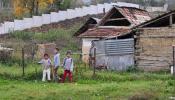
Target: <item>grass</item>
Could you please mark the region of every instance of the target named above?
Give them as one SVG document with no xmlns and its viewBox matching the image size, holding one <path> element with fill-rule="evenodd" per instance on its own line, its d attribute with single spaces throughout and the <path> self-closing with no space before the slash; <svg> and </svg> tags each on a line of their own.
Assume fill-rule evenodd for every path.
<svg viewBox="0 0 175 100">
<path fill-rule="evenodd" d="M 76 23 L 75 25 L 68 29 L 64 28 L 51 29 L 49 30 L 48 28 L 48 32 L 43 33 L 37 32 L 29 32 L 21 31 L 17 31 L 10 33 L 10 35 L 9 40 L 5 40 L 1 42 L 3 43 L 10 47 L 17 48 L 12 46 L 14 45 L 12 44 L 18 44 L 17 47 L 21 45 L 21 44 L 26 45 L 32 45 L 32 43 L 30 42 L 37 43 L 54 43 L 60 48 L 64 48 L 64 50 L 67 49 L 71 49 L 75 51 L 77 51 L 79 46 L 80 45 L 76 45 L 79 44 L 79 39 L 75 39 L 73 36 L 74 33 L 78 30 L 81 25 L 80 23 Z"/>
<path fill-rule="evenodd" d="M 21 77 L 21 67 L 17 66 L 8 67 L 4 65 L 0 65 L 0 98 L 6 100 L 10 99 L 27 100 L 31 99 L 36 100 L 45 100 L 49 99 L 54 100 L 129 100 L 127 99 L 134 100 L 168 100 L 170 96 L 175 96 L 175 78 L 170 75 L 171 74 L 165 73 L 149 73 L 143 72 L 131 73 L 125 72 L 101 71 L 97 71 L 96 76 L 92 78 L 92 72 L 89 68 L 85 68 L 83 64 L 82 64 L 76 68 L 78 69 L 74 71 L 74 78 L 75 82 L 70 84 L 70 83 L 61 84 L 55 83 L 45 83 L 41 82 L 41 70 L 39 65 L 32 64 L 27 67 L 26 72 L 26 77 L 24 78 Z M 36 67 L 39 74 L 37 80 L 35 78 L 35 71 Z M 62 73 L 62 68 L 60 68 L 58 73 Z M 11 77 L 7 76 L 11 74 Z"/>
</svg>

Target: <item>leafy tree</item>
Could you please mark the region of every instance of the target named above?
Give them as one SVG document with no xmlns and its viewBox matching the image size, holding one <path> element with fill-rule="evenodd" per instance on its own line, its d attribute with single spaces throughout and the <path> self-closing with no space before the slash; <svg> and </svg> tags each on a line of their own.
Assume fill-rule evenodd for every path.
<svg viewBox="0 0 175 100">
<path fill-rule="evenodd" d="M 61 9 L 62 10 L 66 10 L 64 9 L 70 8 L 72 1 L 73 0 L 55 0 L 55 4 L 58 10 L 59 9 L 60 10 Z"/>
<path fill-rule="evenodd" d="M 38 15 L 40 12 L 44 11 L 49 8 L 50 8 L 50 7 L 54 2 L 54 0 L 14 0 L 14 13 L 16 17 L 21 17 L 27 14 L 31 15 L 30 16 L 34 15 Z"/>
</svg>

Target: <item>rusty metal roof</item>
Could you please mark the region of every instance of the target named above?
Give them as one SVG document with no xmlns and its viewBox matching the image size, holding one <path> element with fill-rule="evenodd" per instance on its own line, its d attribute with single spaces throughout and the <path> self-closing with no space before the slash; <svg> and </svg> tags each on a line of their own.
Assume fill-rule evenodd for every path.
<svg viewBox="0 0 175 100">
<path fill-rule="evenodd" d="M 151 19 L 151 17 L 147 11 L 141 9 L 129 7 L 118 7 L 120 8 L 115 8 L 119 10 L 119 12 L 131 22 L 131 25 L 132 23 L 134 27 L 135 26 L 147 21 Z"/>
<path fill-rule="evenodd" d="M 100 19 L 92 17 L 90 17 L 86 22 L 79 30 L 74 33 L 74 36 L 77 36 L 85 32 L 89 29 L 94 27 L 98 22 L 99 24 Z"/>
<path fill-rule="evenodd" d="M 146 10 L 130 7 L 118 7 L 116 6 L 112 8 L 102 19 L 99 23 L 98 25 L 101 26 L 103 26 L 105 22 L 109 19 L 110 19 L 111 15 L 114 14 L 119 15 L 119 13 L 124 17 L 122 18 L 126 18 L 131 24 L 131 26 L 135 26 L 147 21 L 151 19 L 151 17 L 147 11 Z"/>
<path fill-rule="evenodd" d="M 128 33 L 132 31 L 128 28 L 92 28 L 94 29 L 90 29 L 84 33 L 78 36 L 81 37 L 85 37 L 100 38 L 104 38 L 115 37 Z"/>
<path fill-rule="evenodd" d="M 172 19 L 175 19 L 175 10 L 168 12 L 154 18 L 150 20 L 138 25 L 132 28 L 134 29 L 138 28 L 151 27 L 165 27 L 170 26 L 170 17 L 172 14 Z M 172 21 L 172 24 L 175 24 L 175 21 Z"/>
<path fill-rule="evenodd" d="M 142 23 L 151 19 L 151 18 L 148 12 L 144 10 L 136 8 L 130 7 L 113 7 L 102 19 L 98 24 L 98 27 L 90 29 L 89 29 L 85 32 L 79 35 L 78 37 L 92 37 L 105 38 L 116 37 L 131 32 L 131 28 Z M 114 19 L 114 17 L 112 18 L 110 17 L 114 14 L 116 15 L 114 16 L 120 20 L 120 22 L 117 20 L 120 24 L 119 26 L 117 25 L 107 25 L 110 26 L 114 26 L 118 28 L 100 28 L 100 27 L 105 25 L 105 21 L 106 23 L 110 18 L 113 19 Z M 124 24 L 125 22 L 125 21 L 129 22 L 131 24 L 129 25 Z M 124 18 L 127 20 L 123 20 L 122 19 L 123 17 Z M 117 23 L 116 21 L 112 23 Z M 122 15 L 122 18 L 121 18 L 121 14 Z M 119 14 L 120 16 L 118 16 Z M 124 27 L 126 28 L 123 28 Z"/>
</svg>

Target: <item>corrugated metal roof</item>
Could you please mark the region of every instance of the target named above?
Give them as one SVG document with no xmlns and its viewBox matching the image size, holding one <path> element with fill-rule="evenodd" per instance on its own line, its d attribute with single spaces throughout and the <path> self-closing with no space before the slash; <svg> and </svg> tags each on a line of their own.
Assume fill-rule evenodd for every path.
<svg viewBox="0 0 175 100">
<path fill-rule="evenodd" d="M 173 20 L 175 17 L 175 10 L 172 11 L 168 12 L 154 18 L 150 20 L 138 25 L 134 27 L 133 28 L 133 29 L 147 27 L 165 27 L 170 25 L 170 16 L 172 15 Z M 174 20 L 172 24 L 175 24 L 175 22 Z"/>
<path fill-rule="evenodd" d="M 131 22 L 132 25 L 133 23 L 133 26 L 138 25 L 151 19 L 151 18 L 148 12 L 144 10 L 136 8 L 126 7 L 118 7 L 120 8 L 115 8 L 119 10 L 119 12 Z"/>
<path fill-rule="evenodd" d="M 115 37 L 119 36 L 123 34 L 131 32 L 132 31 L 128 28 L 92 28 L 94 29 L 90 29 L 84 33 L 79 36 L 80 37 L 95 37 L 102 38 Z"/>
<path fill-rule="evenodd" d="M 96 28 L 90 29 L 83 33 L 78 36 L 81 37 L 94 37 L 105 38 L 116 37 L 122 34 L 126 34 L 130 32 L 131 32 L 131 28 L 140 24 L 151 19 L 151 18 L 148 12 L 144 10 L 136 8 L 130 7 L 113 7 L 102 19 L 98 24 Z M 110 18 L 113 14 L 116 14 L 116 18 L 120 19 L 121 19 L 120 22 L 118 20 L 113 22 L 113 23 L 117 23 L 117 22 L 120 23 L 120 25 L 116 24 L 118 25 L 106 25 L 109 26 L 114 26 L 119 28 L 100 28 L 101 26 L 105 26 L 105 24 Z M 121 16 L 117 16 L 118 15 L 122 15 L 122 18 L 124 18 L 127 20 L 123 20 L 122 21 Z M 126 26 L 125 22 L 126 24 L 126 21 L 130 23 L 130 25 L 127 24 Z M 127 27 L 128 28 L 123 28 L 123 27 Z M 111 19 L 115 19 L 115 18 L 111 18 Z"/>
<path fill-rule="evenodd" d="M 147 11 L 145 10 L 140 9 L 132 7 L 120 7 L 116 6 L 112 8 L 102 19 L 99 23 L 98 25 L 101 26 L 103 26 L 106 21 L 109 20 L 112 14 L 117 14 L 119 13 L 131 23 L 131 26 L 135 26 L 147 21 L 151 19 L 151 17 Z"/>
</svg>

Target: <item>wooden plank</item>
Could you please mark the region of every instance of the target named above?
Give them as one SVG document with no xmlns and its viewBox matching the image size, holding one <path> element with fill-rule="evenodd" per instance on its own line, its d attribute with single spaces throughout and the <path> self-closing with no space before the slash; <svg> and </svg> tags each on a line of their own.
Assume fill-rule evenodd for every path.
<svg viewBox="0 0 175 100">
<path fill-rule="evenodd" d="M 172 27 L 173 21 L 173 17 L 171 13 L 169 21 L 170 27 Z"/>
<path fill-rule="evenodd" d="M 115 21 L 122 20 L 126 20 L 126 18 L 115 18 L 113 19 L 109 19 L 106 21 Z"/>
<path fill-rule="evenodd" d="M 139 27 L 143 27 L 155 22 L 162 19 L 167 17 L 171 15 L 171 14 L 175 14 L 173 13 L 169 14 L 168 14 L 159 18 L 156 19 L 143 24 L 138 26 Z"/>
</svg>

